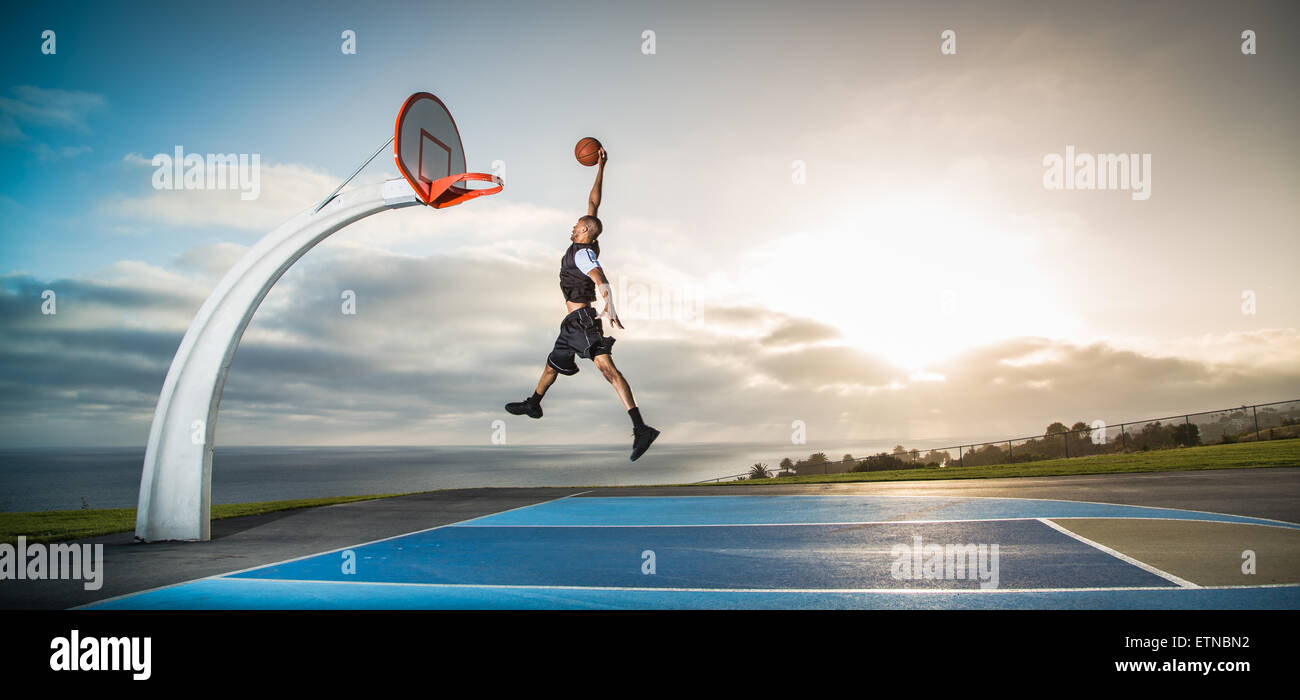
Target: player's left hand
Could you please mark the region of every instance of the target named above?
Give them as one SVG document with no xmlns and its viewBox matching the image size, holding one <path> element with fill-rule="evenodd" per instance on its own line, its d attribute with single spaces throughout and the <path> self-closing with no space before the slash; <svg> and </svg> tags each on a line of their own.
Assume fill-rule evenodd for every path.
<svg viewBox="0 0 1300 700">
<path fill-rule="evenodd" d="M 597 316 L 608 318 L 611 324 L 615 327 L 620 329 L 624 329 L 624 327 L 616 314 L 611 314 L 608 310 L 604 310 Z"/>
</svg>

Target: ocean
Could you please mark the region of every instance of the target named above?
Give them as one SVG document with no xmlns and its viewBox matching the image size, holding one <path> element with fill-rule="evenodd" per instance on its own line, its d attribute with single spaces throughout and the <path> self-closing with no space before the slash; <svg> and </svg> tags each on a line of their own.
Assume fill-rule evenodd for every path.
<svg viewBox="0 0 1300 700">
<path fill-rule="evenodd" d="M 836 450 L 809 445 L 771 444 L 658 444 L 636 463 L 628 461 L 629 446 L 613 445 L 446 446 L 412 447 L 217 447 L 214 453 L 213 504 L 369 494 L 398 493 L 454 488 L 521 486 L 599 486 L 686 483 L 745 473 L 757 461 L 775 469 L 782 457 L 801 458 L 821 450 L 836 460 L 846 452 L 859 456 L 890 449 L 888 444 L 847 446 Z M 80 509 L 84 505 L 92 509 L 136 507 L 144 453 L 144 447 L 82 448 L 0 449 L 0 512 Z"/>
</svg>

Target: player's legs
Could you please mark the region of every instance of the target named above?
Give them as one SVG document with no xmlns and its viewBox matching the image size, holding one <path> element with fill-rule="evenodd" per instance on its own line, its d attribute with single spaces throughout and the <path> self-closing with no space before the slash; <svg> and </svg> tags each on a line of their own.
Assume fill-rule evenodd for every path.
<svg viewBox="0 0 1300 700">
<path fill-rule="evenodd" d="M 539 397 L 544 395 L 549 388 L 556 380 L 558 373 L 555 369 L 548 364 L 544 367 L 536 389 L 536 393 Z"/>
<path fill-rule="evenodd" d="M 598 369 L 615 390 L 633 422 L 634 432 L 634 442 L 631 460 L 635 461 L 647 450 L 659 434 L 658 430 L 644 423 L 640 414 L 640 409 L 636 406 L 632 391 L 625 378 L 615 365 L 606 346 L 606 352 L 596 355 L 592 358 Z"/>
<path fill-rule="evenodd" d="M 544 395 L 560 374 L 571 376 L 579 372 L 575 359 L 575 351 L 572 345 L 569 317 L 561 325 L 560 333 L 544 367 L 534 394 L 523 401 L 506 404 L 505 410 L 514 415 L 527 415 L 536 419 L 542 418 L 543 413 L 540 404 Z"/>
<path fill-rule="evenodd" d="M 505 405 L 506 412 L 516 415 L 525 415 L 537 419 L 541 418 L 543 413 L 540 403 L 545 393 L 558 377 L 559 372 L 548 363 L 543 370 L 534 394 L 523 401 L 509 403 Z"/>
<path fill-rule="evenodd" d="M 614 388 L 625 409 L 630 410 L 636 407 L 632 391 L 625 378 L 615 365 L 610 354 L 599 354 L 592 359 L 595 365 L 605 378 Z"/>
<path fill-rule="evenodd" d="M 560 373 L 546 363 L 546 367 L 542 367 L 542 378 L 537 380 L 537 390 L 529 397 L 523 400 L 506 404 L 506 411 L 516 415 L 525 415 L 529 418 L 542 418 L 542 397 L 546 395 L 546 390 L 551 388 L 551 384 L 555 384 L 555 379 Z"/>
</svg>

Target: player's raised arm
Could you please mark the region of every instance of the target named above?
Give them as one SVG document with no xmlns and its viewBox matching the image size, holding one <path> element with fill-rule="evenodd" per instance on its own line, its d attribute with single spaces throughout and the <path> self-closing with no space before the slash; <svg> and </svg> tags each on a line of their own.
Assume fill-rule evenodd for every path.
<svg viewBox="0 0 1300 700">
<path fill-rule="evenodd" d="M 589 196 L 588 209 L 587 215 L 591 216 L 596 216 L 601 202 L 602 186 L 603 182 L 603 172 L 608 156 L 603 146 L 598 152 L 599 158 L 598 165 L 598 169 L 593 187 Z"/>
</svg>

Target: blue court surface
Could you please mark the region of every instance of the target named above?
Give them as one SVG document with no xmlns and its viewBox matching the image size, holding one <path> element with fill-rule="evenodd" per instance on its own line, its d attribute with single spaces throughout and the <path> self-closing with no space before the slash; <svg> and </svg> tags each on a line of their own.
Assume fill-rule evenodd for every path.
<svg viewBox="0 0 1300 700">
<path fill-rule="evenodd" d="M 1222 522 L 1300 529 L 1292 523 L 1205 512 L 1056 500 L 859 495 L 598 497 L 577 495 L 383 540 L 103 601 L 85 609 L 1106 609 L 1300 609 L 1300 585 L 1201 587 L 1067 531 L 1071 518 L 1150 519 Z"/>
</svg>

